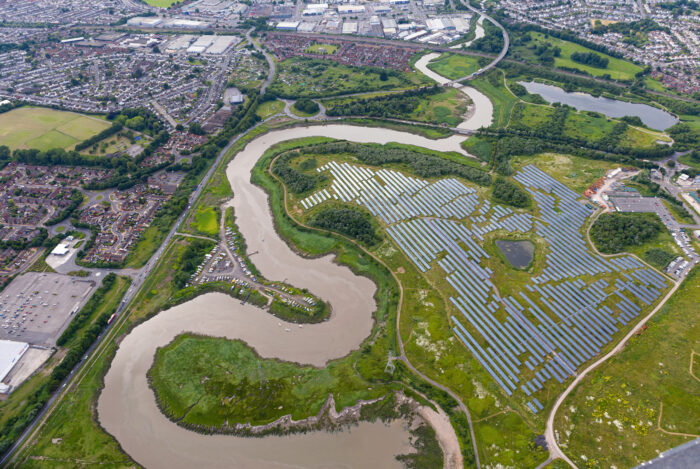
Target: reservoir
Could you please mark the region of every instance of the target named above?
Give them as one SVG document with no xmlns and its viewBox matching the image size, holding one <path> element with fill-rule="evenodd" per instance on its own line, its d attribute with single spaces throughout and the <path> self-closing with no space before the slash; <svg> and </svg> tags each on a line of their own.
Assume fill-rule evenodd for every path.
<svg viewBox="0 0 700 469">
<path fill-rule="evenodd" d="M 534 254 L 534 246 L 532 242 L 526 240 L 518 241 L 496 240 L 496 245 L 504 255 L 510 264 L 515 268 L 524 269 L 532 262 Z"/>
<path fill-rule="evenodd" d="M 644 104 L 624 102 L 603 97 L 595 97 L 589 94 L 577 92 L 570 93 L 559 87 L 535 82 L 518 82 L 532 94 L 538 94 L 549 103 L 559 102 L 571 106 L 580 111 L 592 111 L 601 113 L 609 117 L 616 118 L 627 116 L 638 116 L 644 124 L 653 129 L 664 130 L 672 126 L 678 122 L 678 118 L 666 111 Z"/>
</svg>

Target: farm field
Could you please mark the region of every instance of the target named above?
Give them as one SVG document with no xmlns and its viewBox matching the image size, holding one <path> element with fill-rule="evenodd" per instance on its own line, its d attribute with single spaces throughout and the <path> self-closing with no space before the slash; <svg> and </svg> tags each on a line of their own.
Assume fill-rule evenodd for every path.
<svg viewBox="0 0 700 469">
<path fill-rule="evenodd" d="M 641 67 L 625 60 L 614 58 L 610 56 L 587 48 L 578 44 L 556 38 L 551 36 L 546 39 L 544 34 L 537 32 L 528 32 L 532 39 L 523 46 L 519 46 L 515 49 L 525 57 L 535 60 L 538 59 L 528 47 L 535 46 L 548 42 L 553 46 L 561 48 L 561 56 L 554 58 L 554 66 L 559 67 L 577 69 L 588 73 L 594 76 L 601 76 L 608 74 L 612 79 L 619 80 L 633 80 L 636 73 L 642 71 Z M 593 52 L 601 56 L 608 58 L 609 62 L 607 68 L 598 68 L 576 62 L 571 59 L 571 54 L 576 52 Z"/>
<path fill-rule="evenodd" d="M 452 80 L 462 78 L 475 72 L 480 68 L 478 58 L 469 56 L 450 54 L 445 53 L 440 57 L 432 61 L 428 65 L 429 69 L 443 76 Z"/>
<path fill-rule="evenodd" d="M 75 113 L 44 108 L 30 107 L 20 107 L 7 112 L 0 114 L 0 145 L 5 145 L 12 149 L 22 149 L 33 148 L 44 151 L 54 148 L 69 149 L 77 143 L 90 137 L 109 127 L 109 123 L 98 118 Z"/>
<path fill-rule="evenodd" d="M 688 319 L 697 313 L 697 305 L 700 300 L 700 270 L 695 268 L 667 304 L 646 324 L 647 328 L 640 334 L 631 338 L 623 350 L 585 378 L 564 403 L 555 423 L 566 453 L 577 465 L 585 467 L 632 467 L 644 461 L 655 458 L 659 453 L 698 437 L 700 425 L 700 384 L 698 380 L 700 360 L 696 352 L 700 343 L 700 324 Z"/>
<path fill-rule="evenodd" d="M 299 58 L 293 58 L 280 62 L 277 76 L 269 89 L 284 98 L 313 97 L 323 97 L 376 90 L 399 89 L 406 89 L 431 83 L 429 79 L 422 74 L 415 72 L 399 72 L 388 70 L 384 81 L 379 69 L 364 67 L 353 67 L 342 65 L 326 60 Z"/>
<path fill-rule="evenodd" d="M 314 43 L 305 50 L 305 52 L 313 54 L 324 55 L 332 55 L 336 53 L 339 47 L 338 45 L 332 44 Z"/>
</svg>

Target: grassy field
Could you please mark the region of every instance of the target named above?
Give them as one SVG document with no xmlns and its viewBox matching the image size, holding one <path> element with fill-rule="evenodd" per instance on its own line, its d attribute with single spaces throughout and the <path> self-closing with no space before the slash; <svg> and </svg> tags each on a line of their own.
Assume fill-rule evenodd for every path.
<svg viewBox="0 0 700 469">
<path fill-rule="evenodd" d="M 285 102 L 278 100 L 268 101 L 261 104 L 256 110 L 256 115 L 262 119 L 266 118 L 279 113 L 283 111 L 285 107 Z"/>
<path fill-rule="evenodd" d="M 498 128 L 507 126 L 510 119 L 511 111 L 514 105 L 518 100 L 505 86 L 503 82 L 503 76 L 501 70 L 496 70 L 489 73 L 488 76 L 481 76 L 473 80 L 469 81 L 469 85 L 484 93 L 491 101 L 493 106 L 493 120 L 492 127 Z"/>
<path fill-rule="evenodd" d="M 154 7 L 167 8 L 178 2 L 178 0 L 144 0 L 145 3 Z"/>
<path fill-rule="evenodd" d="M 453 80 L 462 78 L 475 72 L 480 68 L 477 57 L 449 54 L 446 53 L 428 64 L 428 68 L 442 76 Z"/>
<path fill-rule="evenodd" d="M 619 80 L 633 80 L 636 73 L 642 71 L 641 67 L 625 60 L 614 58 L 606 54 L 594 51 L 583 46 L 567 41 L 556 38 L 551 36 L 546 39 L 544 34 L 537 32 L 530 32 L 529 35 L 533 38 L 524 46 L 518 46 L 516 49 L 522 56 L 536 60 L 536 56 L 526 47 L 537 46 L 547 41 L 553 46 L 561 48 L 561 52 L 560 57 L 555 57 L 555 67 L 571 68 L 583 71 L 595 76 L 602 76 L 608 73 L 612 79 Z M 571 58 L 571 54 L 576 52 L 593 52 L 604 57 L 608 58 L 609 62 L 607 68 L 598 68 L 575 62 Z"/>
<path fill-rule="evenodd" d="M 647 324 L 648 328 L 639 335 L 632 338 L 623 350 L 585 378 L 568 398 L 557 418 L 556 425 L 566 453 L 580 467 L 631 467 L 657 456 L 659 452 L 681 444 L 699 436 L 700 422 L 700 357 L 692 354 L 700 349 L 700 323 L 691 319 L 697 315 L 697 306 L 700 302 L 700 270 L 695 268 L 672 298 Z"/>
<path fill-rule="evenodd" d="M 411 118 L 418 121 L 436 124 L 446 124 L 452 127 L 455 127 L 464 120 L 462 116 L 466 113 L 469 104 L 469 100 L 463 93 L 456 89 L 450 88 L 436 95 L 430 96 L 426 99 L 422 100 L 417 109 L 411 114 Z"/>
<path fill-rule="evenodd" d="M 324 55 L 332 55 L 336 53 L 340 46 L 332 44 L 314 43 L 305 50 L 305 52 L 313 54 Z"/>
<path fill-rule="evenodd" d="M 582 195 L 586 188 L 597 179 L 604 176 L 608 170 L 613 169 L 619 166 L 613 162 L 601 160 L 593 160 L 574 156 L 548 153 L 532 156 L 527 156 L 517 157 L 512 160 L 512 166 L 516 169 L 531 163 L 563 183 L 576 192 Z"/>
<path fill-rule="evenodd" d="M 300 58 L 293 58 L 280 62 L 277 75 L 270 89 L 282 97 L 296 98 L 301 97 L 319 97 L 391 89 L 405 89 L 414 87 L 418 85 L 429 84 L 430 80 L 421 73 L 413 72 L 390 72 L 383 81 L 379 69 L 372 69 L 364 67 L 354 67 L 343 65 L 327 60 Z"/>
<path fill-rule="evenodd" d="M 13 149 L 35 148 L 43 151 L 55 148 L 69 149 L 79 142 L 92 136 L 109 127 L 109 123 L 100 119 L 75 113 L 44 108 L 28 107 L 20 107 L 5 113 L 0 114 L 0 145 L 5 145 Z"/>
<path fill-rule="evenodd" d="M 335 397 L 337 410 L 356 403 L 357 399 L 373 399 L 384 395 L 389 391 L 385 386 L 369 383 L 355 373 L 346 359 L 337 360 L 322 369 L 259 357 L 254 350 L 242 342 L 222 339 L 198 337 L 187 334 L 177 338 L 168 346 L 158 351 L 150 376 L 159 401 L 170 417 L 179 420 L 185 424 L 222 426 L 227 420 L 230 425 L 249 422 L 254 425 L 266 424 L 290 413 L 295 421 L 318 413 L 330 393 Z M 226 399 L 232 394 L 242 397 L 233 405 Z"/>
<path fill-rule="evenodd" d="M 199 207 L 195 213 L 194 222 L 190 226 L 197 232 L 205 235 L 217 237 L 218 236 L 219 230 L 219 221 L 220 215 L 218 207 Z"/>
</svg>

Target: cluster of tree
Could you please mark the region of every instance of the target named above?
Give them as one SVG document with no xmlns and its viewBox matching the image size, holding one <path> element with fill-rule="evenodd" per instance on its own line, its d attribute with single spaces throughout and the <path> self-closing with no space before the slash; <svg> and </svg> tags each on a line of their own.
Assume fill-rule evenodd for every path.
<svg viewBox="0 0 700 469">
<path fill-rule="evenodd" d="M 95 135 L 79 143 L 73 148 L 77 151 L 81 151 L 94 145 L 101 141 L 114 135 L 123 129 L 123 125 L 117 122 L 113 122 L 111 126 Z"/>
<path fill-rule="evenodd" d="M 86 329 L 78 340 L 71 347 L 60 363 L 54 368 L 46 381 L 25 397 L 20 407 L 13 415 L 6 419 L 0 430 L 0 454 L 4 454 L 39 413 L 50 397 L 59 387 L 62 382 L 104 329 L 110 317 L 116 310 L 118 303 L 104 312 Z M 114 273 L 110 273 L 102 281 L 109 283 L 111 277 L 116 277 Z"/>
<path fill-rule="evenodd" d="M 67 207 L 65 207 L 62 211 L 52 218 L 45 223 L 48 226 L 54 225 L 64 220 L 70 216 L 82 203 L 84 198 L 82 193 L 76 189 L 72 189 L 70 198 L 71 202 Z"/>
<path fill-rule="evenodd" d="M 532 48 L 534 55 L 538 57 L 538 60 L 541 64 L 550 66 L 554 64 L 555 60 L 555 57 L 560 57 L 561 53 L 561 48 L 557 46 L 553 46 L 550 42 L 546 41 L 536 45 L 533 44 L 530 48 Z"/>
<path fill-rule="evenodd" d="M 311 226 L 336 232 L 344 235 L 356 240 L 365 245 L 370 246 L 374 245 L 381 240 L 376 233 L 368 215 L 356 209 L 346 208 L 325 208 L 314 215 L 310 222 Z"/>
<path fill-rule="evenodd" d="M 504 46 L 503 35 L 500 29 L 490 21 L 483 21 L 484 36 L 476 40 L 471 44 L 470 49 L 476 50 L 488 53 L 500 53 Z"/>
<path fill-rule="evenodd" d="M 142 131 L 154 137 L 165 130 L 164 126 L 155 113 L 145 108 L 124 108 L 121 112 L 108 114 L 107 119 L 137 131 Z"/>
<path fill-rule="evenodd" d="M 676 254 L 670 252 L 659 248 L 653 248 L 646 251 L 643 256 L 645 261 L 654 266 L 660 269 L 665 269 L 668 264 L 676 258 Z"/>
<path fill-rule="evenodd" d="M 303 113 L 310 114 L 317 114 L 320 109 L 318 104 L 314 101 L 308 98 L 301 98 L 295 102 L 293 106 L 295 109 Z"/>
<path fill-rule="evenodd" d="M 189 280 L 191 276 L 195 272 L 197 268 L 203 261 L 206 254 L 212 249 L 212 242 L 201 239 L 193 239 L 184 251 L 179 261 L 179 268 L 174 277 L 173 282 L 177 289 L 183 288 Z"/>
<path fill-rule="evenodd" d="M 330 142 L 301 149 L 301 153 L 329 154 L 350 153 L 362 163 L 374 166 L 379 166 L 397 163 L 405 165 L 417 176 L 428 178 L 451 176 L 461 177 L 482 186 L 487 186 L 491 184 L 491 177 L 486 171 L 433 155 L 405 148 L 369 144 L 365 145 L 346 142 Z"/>
<path fill-rule="evenodd" d="M 319 183 L 325 179 L 325 176 L 313 173 L 309 174 L 298 170 L 290 166 L 290 161 L 298 154 L 295 152 L 288 152 L 278 157 L 272 165 L 272 170 L 275 175 L 281 179 L 289 191 L 295 194 L 301 194 L 313 190 Z"/>
<path fill-rule="evenodd" d="M 610 32 L 617 33 L 623 35 L 623 42 L 627 43 L 639 48 L 643 47 L 647 41 L 647 33 L 651 31 L 663 31 L 671 35 L 671 30 L 667 27 L 663 27 L 651 19 L 648 18 L 637 21 L 612 23 L 605 25 L 597 20 L 591 32 L 594 34 L 604 34 Z"/>
<path fill-rule="evenodd" d="M 492 196 L 493 200 L 500 203 L 510 205 L 515 207 L 524 208 L 529 206 L 531 202 L 528 193 L 515 183 L 502 177 L 497 177 L 494 182 Z"/>
<path fill-rule="evenodd" d="M 386 118 L 388 117 L 397 118 L 408 118 L 418 107 L 423 99 L 428 96 L 438 94 L 443 91 L 438 85 L 410 90 L 404 92 L 374 97 L 346 100 L 328 108 L 326 112 L 328 116 L 362 116 Z"/>
<path fill-rule="evenodd" d="M 628 247 L 639 246 L 652 239 L 663 229 L 658 216 L 650 214 L 614 212 L 601 214 L 591 228 L 590 233 L 592 240 L 600 252 L 608 254 L 613 254 L 621 252 Z"/>
<path fill-rule="evenodd" d="M 0 113 L 4 113 L 9 111 L 15 108 L 19 107 L 23 105 L 23 103 L 19 102 L 11 102 L 0 105 Z"/>
<path fill-rule="evenodd" d="M 117 280 L 116 274 L 112 273 L 104 277 L 102 284 L 94 293 L 83 307 L 72 319 L 68 326 L 57 340 L 55 345 L 60 346 L 65 345 L 75 334 L 79 330 L 86 324 L 102 302 L 104 298 Z"/>
<path fill-rule="evenodd" d="M 700 9 L 700 5 L 698 2 L 691 0 L 678 0 L 674 2 L 664 3 L 660 3 L 655 6 L 657 6 L 664 9 L 669 10 L 673 16 L 691 15 L 696 11 Z"/>
<path fill-rule="evenodd" d="M 206 133 L 205 132 L 200 123 L 196 122 L 194 122 L 189 125 L 188 130 L 191 133 L 195 135 L 203 135 Z"/>
<path fill-rule="evenodd" d="M 591 52 L 575 52 L 570 55 L 570 57 L 573 61 L 578 63 L 604 69 L 609 65 L 609 59 L 598 54 Z"/>
<path fill-rule="evenodd" d="M 700 131 L 694 129 L 686 123 L 680 122 L 666 130 L 674 141 L 673 147 L 675 150 L 682 151 L 693 149 L 700 147 Z"/>
<path fill-rule="evenodd" d="M 0 240 L 0 249 L 5 249 L 10 248 L 14 249 L 18 251 L 32 247 L 44 246 L 48 237 L 48 233 L 46 229 L 40 226 L 39 230 L 39 234 L 30 240 L 23 239 L 7 240 Z"/>
</svg>

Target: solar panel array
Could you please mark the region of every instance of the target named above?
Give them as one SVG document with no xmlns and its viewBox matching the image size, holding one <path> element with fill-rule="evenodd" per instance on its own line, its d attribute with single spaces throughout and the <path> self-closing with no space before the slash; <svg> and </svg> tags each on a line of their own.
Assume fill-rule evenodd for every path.
<svg viewBox="0 0 700 469">
<path fill-rule="evenodd" d="M 481 199 L 472 188 L 451 177 L 432 182 L 408 176 L 391 169 L 371 169 L 347 163 L 330 162 L 316 170 L 331 172 L 332 185 L 300 201 L 307 210 L 330 198 L 360 205 L 384 222 L 389 236 L 422 272 L 439 267 L 456 293 L 449 299 L 462 316 L 452 316 L 455 334 L 508 395 L 519 390 L 529 397 L 526 406 L 536 413 L 544 408 L 535 396 L 550 379 L 562 382 L 576 373 L 580 366 L 600 353 L 618 330 L 636 317 L 642 309 L 656 301 L 667 286 L 666 279 L 631 256 L 604 258 L 589 251 L 581 231 L 591 211 L 579 202 L 577 194 L 534 166 L 525 166 L 514 177 L 532 196 L 539 210 L 538 218 Z M 533 230 L 546 241 L 547 249 L 543 270 L 521 291 L 503 298 L 493 283 L 493 273 L 485 263 L 489 256 L 479 244 L 487 233 L 500 229 L 523 233 Z"/>
</svg>

